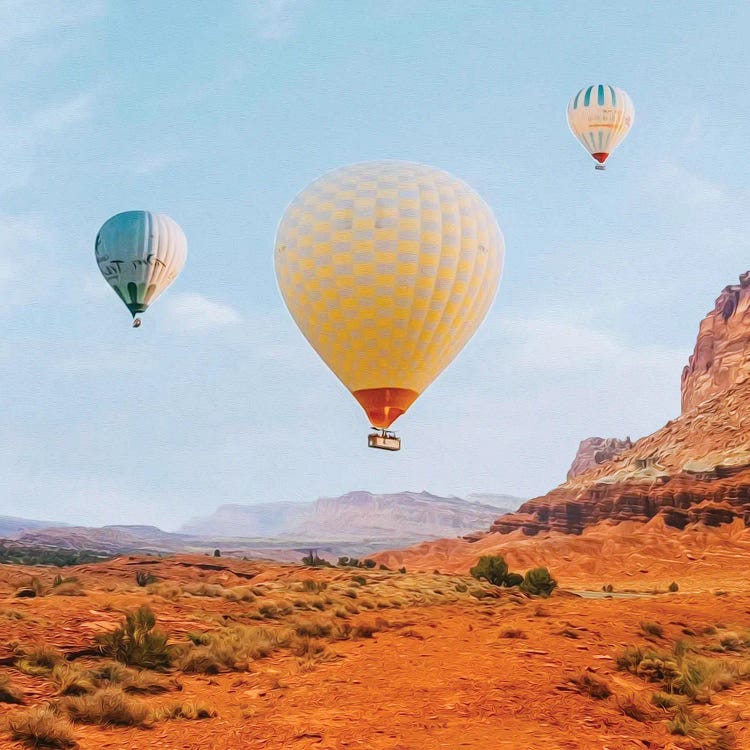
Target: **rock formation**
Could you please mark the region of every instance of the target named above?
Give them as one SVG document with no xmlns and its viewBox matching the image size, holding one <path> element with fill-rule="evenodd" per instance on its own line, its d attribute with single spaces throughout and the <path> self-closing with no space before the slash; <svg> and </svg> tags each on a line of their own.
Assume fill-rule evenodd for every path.
<svg viewBox="0 0 750 750">
<path fill-rule="evenodd" d="M 729 387 L 750 375 L 750 270 L 739 277 L 740 284 L 725 287 L 716 301 L 714 308 L 701 322 L 694 352 L 682 373 L 682 413 L 689 411 L 716 394 L 724 391 Z"/>
<path fill-rule="evenodd" d="M 654 433 L 629 446 L 599 439 L 583 440 L 566 482 L 546 495 L 524 503 L 518 512 L 499 517 L 490 528 L 492 532 L 508 533 L 519 529 L 529 536 L 545 530 L 579 534 L 586 528 L 601 521 L 647 521 L 658 515 L 671 527 L 681 528 L 698 521 L 708 525 L 726 524 L 738 518 L 750 526 L 750 271 L 740 277 L 740 284 L 724 288 L 713 309 L 700 324 L 697 345 L 682 376 L 682 414 Z"/>
<path fill-rule="evenodd" d="M 577 452 L 566 478 L 569 480 L 600 464 L 610 460 L 634 445 L 628 436 L 623 440 L 616 438 L 591 437 L 581 441 Z"/>
</svg>

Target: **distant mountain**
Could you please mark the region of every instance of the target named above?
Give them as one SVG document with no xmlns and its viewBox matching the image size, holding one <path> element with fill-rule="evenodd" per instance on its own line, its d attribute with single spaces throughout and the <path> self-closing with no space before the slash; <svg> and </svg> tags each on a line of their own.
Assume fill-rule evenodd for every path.
<svg viewBox="0 0 750 750">
<path fill-rule="evenodd" d="M 67 524 L 48 521 L 37 520 L 8 516 L 0 516 L 0 538 L 9 539 L 13 539 L 27 531 L 46 528 L 57 527 L 65 527 Z"/>
<path fill-rule="evenodd" d="M 191 519 L 180 528 L 180 532 L 193 535 L 219 537 L 276 537 L 304 523 L 314 513 L 314 503 L 280 501 L 254 504 L 253 505 L 225 504 L 216 509 L 213 514 L 207 517 Z"/>
<path fill-rule="evenodd" d="M 384 494 L 356 491 L 338 497 L 322 498 L 313 503 L 266 503 L 255 505 L 223 505 L 205 519 L 194 519 L 180 528 L 182 532 L 204 536 L 237 538 L 260 537 L 292 538 L 299 541 L 341 541 L 389 539 L 426 539 L 444 536 L 458 536 L 492 522 L 500 511 L 513 511 L 520 505 L 523 499 L 500 495 L 473 495 L 470 500 L 454 497 L 441 497 L 425 492 L 407 492 Z"/>
</svg>

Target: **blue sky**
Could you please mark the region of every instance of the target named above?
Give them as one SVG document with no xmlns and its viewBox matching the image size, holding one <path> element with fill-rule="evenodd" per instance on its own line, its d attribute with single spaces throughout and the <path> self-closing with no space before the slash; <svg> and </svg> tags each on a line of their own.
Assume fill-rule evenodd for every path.
<svg viewBox="0 0 750 750">
<path fill-rule="evenodd" d="M 750 267 L 748 153 L 747 139 L 750 2 L 635 2 L 597 9 L 589 3 L 380 0 L 229 0 L 223 3 L 0 0 L 0 284 L 4 336 L 0 342 L 0 512 L 85 523 L 152 522 L 171 528 L 226 501 L 308 500 L 353 489 L 540 494 L 562 481 L 580 439 L 592 435 L 641 437 L 678 414 L 680 371 L 693 347 L 699 321 L 722 288 Z M 409 159 L 439 166 L 465 179 L 490 203 L 506 238 L 506 266 L 497 299 L 483 326 L 461 355 L 397 424 L 405 448 L 396 455 L 366 449 L 367 422 L 360 408 L 306 344 L 285 310 L 272 271 L 274 228 L 289 200 L 313 178 L 341 164 L 384 158 Z M 140 208 L 166 212 L 183 226 L 190 251 L 184 272 L 133 331 L 126 310 L 98 274 L 92 244 L 99 226 L 114 212 Z M 636 107 L 635 126 L 602 175 L 567 129 L 566 102 L 581 87 L 601 80 L 628 91 Z"/>
</svg>

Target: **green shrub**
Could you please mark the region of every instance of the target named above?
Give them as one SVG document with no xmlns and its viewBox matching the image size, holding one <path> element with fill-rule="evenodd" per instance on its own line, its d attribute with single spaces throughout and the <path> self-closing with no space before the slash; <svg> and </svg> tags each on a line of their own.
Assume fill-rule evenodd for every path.
<svg viewBox="0 0 750 750">
<path fill-rule="evenodd" d="M 155 628 L 156 619 L 149 606 L 143 605 L 137 610 L 127 613 L 123 626 L 111 632 L 98 636 L 101 651 L 106 655 L 125 664 L 150 669 L 163 669 L 169 667 L 171 660 L 170 650 L 167 644 L 167 635 Z"/>
<path fill-rule="evenodd" d="M 545 567 L 540 567 L 529 570 L 525 575 L 523 582 L 520 587 L 524 592 L 536 596 L 550 597 L 549 596 L 557 585 L 557 583 L 550 574 L 549 570 Z"/>
<path fill-rule="evenodd" d="M 470 569 L 470 575 L 478 580 L 486 580 L 491 584 L 498 586 L 504 586 L 508 572 L 508 567 L 502 556 L 496 556 L 488 555 L 480 557 L 475 566 Z"/>
<path fill-rule="evenodd" d="M 514 587 L 519 586 L 524 582 L 524 577 L 517 573 L 509 572 L 506 577 L 505 586 L 510 587 Z"/>
</svg>

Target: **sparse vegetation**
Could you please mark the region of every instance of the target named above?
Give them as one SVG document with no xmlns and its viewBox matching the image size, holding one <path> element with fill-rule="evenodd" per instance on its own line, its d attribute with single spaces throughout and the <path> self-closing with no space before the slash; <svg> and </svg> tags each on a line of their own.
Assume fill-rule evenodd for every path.
<svg viewBox="0 0 750 750">
<path fill-rule="evenodd" d="M 476 565 L 471 568 L 469 572 L 471 576 L 478 580 L 485 580 L 489 583 L 496 586 L 505 586 L 508 574 L 508 568 L 507 564 L 502 556 L 487 555 L 479 558 Z"/>
<path fill-rule="evenodd" d="M 155 711 L 154 718 L 158 720 L 172 720 L 177 719 L 198 720 L 212 718 L 217 716 L 217 712 L 214 708 L 203 702 L 199 701 L 185 701 L 185 702 L 162 707 Z"/>
<path fill-rule="evenodd" d="M 36 676 L 49 675 L 55 666 L 63 661 L 63 657 L 61 653 L 53 649 L 43 645 L 39 645 L 34 647 L 27 653 L 17 659 L 15 665 L 18 670 L 27 675 Z"/>
<path fill-rule="evenodd" d="M 536 596 L 549 597 L 557 584 L 546 567 L 539 567 L 529 570 L 525 575 L 523 581 L 520 587 L 524 592 Z"/>
<path fill-rule="evenodd" d="M 12 683 L 9 677 L 5 674 L 0 673 L 0 703 L 15 704 L 24 704 L 24 700 L 23 693 L 16 687 Z"/>
<path fill-rule="evenodd" d="M 301 561 L 303 565 L 314 567 L 332 567 L 331 563 L 323 558 L 318 557 L 317 550 L 310 550 L 307 555 L 303 557 Z"/>
<path fill-rule="evenodd" d="M 135 574 L 136 582 L 139 587 L 145 587 L 152 584 L 156 583 L 157 581 L 156 577 L 149 571 L 143 570 L 137 570 Z"/>
<path fill-rule="evenodd" d="M 74 748 L 78 747 L 70 721 L 59 714 L 49 704 L 35 707 L 21 714 L 11 716 L 8 721 L 8 726 L 12 739 L 22 742 L 33 748 Z"/>
<path fill-rule="evenodd" d="M 612 695 L 612 690 L 607 682 L 590 671 L 584 671 L 575 677 L 570 679 L 570 683 L 581 693 L 589 696 L 595 699 L 600 700 L 607 698 Z"/>
<path fill-rule="evenodd" d="M 150 712 L 146 704 L 139 700 L 131 698 L 120 689 L 115 687 L 108 687 L 91 694 L 65 698 L 59 704 L 60 710 L 76 723 L 124 726 L 145 726 L 149 723 Z"/>
<path fill-rule="evenodd" d="M 674 581 L 670 583 L 668 587 L 668 591 L 672 593 L 677 592 L 679 589 L 679 585 L 675 582 Z"/>
<path fill-rule="evenodd" d="M 663 638 L 664 634 L 664 629 L 662 625 L 658 623 L 648 621 L 644 621 L 640 623 L 641 631 L 645 634 L 654 636 L 658 638 Z"/>
<path fill-rule="evenodd" d="M 166 634 L 154 628 L 157 620 L 150 608 L 144 605 L 137 610 L 128 612 L 122 626 L 111 633 L 100 635 L 98 639 L 102 653 L 125 664 L 150 669 L 163 669 L 170 665 L 171 657 Z"/>
</svg>

